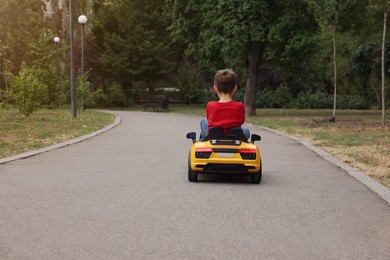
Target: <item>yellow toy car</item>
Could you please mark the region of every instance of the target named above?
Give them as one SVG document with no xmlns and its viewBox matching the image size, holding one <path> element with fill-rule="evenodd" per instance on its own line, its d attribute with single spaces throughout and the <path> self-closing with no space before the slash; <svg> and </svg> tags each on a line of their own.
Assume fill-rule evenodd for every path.
<svg viewBox="0 0 390 260">
<path fill-rule="evenodd" d="M 256 141 L 260 141 L 261 137 L 256 134 L 251 134 L 251 142 L 248 142 L 241 128 L 237 127 L 230 129 L 228 133 L 224 134 L 221 128 L 210 128 L 206 137 L 202 140 L 196 140 L 196 132 L 191 132 L 187 134 L 187 138 L 193 140 L 188 159 L 188 178 L 190 182 L 198 182 L 198 173 L 239 173 L 249 175 L 252 183 L 258 184 L 261 182 L 262 174 L 262 163 L 259 148 L 253 143 Z"/>
</svg>

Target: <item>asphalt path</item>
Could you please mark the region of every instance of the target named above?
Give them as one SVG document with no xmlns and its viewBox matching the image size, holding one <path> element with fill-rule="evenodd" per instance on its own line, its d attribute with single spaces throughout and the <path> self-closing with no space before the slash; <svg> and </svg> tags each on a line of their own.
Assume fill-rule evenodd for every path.
<svg viewBox="0 0 390 260">
<path fill-rule="evenodd" d="M 272 133 L 254 126 L 249 126 L 251 132 L 260 134 L 263 140 L 258 143 L 262 153 L 263 167 L 263 179 L 260 185 L 251 184 L 249 178 L 244 176 L 200 176 L 200 183 L 190 183 L 187 179 L 187 158 L 191 141 L 185 138 L 186 133 L 194 130 L 199 133 L 199 117 L 164 113 L 130 112 L 114 112 L 122 118 L 121 124 L 109 131 L 85 141 L 21 160 L 0 164 L 0 259 L 390 259 L 390 206 L 383 200 L 342 170 L 290 138 Z"/>
</svg>

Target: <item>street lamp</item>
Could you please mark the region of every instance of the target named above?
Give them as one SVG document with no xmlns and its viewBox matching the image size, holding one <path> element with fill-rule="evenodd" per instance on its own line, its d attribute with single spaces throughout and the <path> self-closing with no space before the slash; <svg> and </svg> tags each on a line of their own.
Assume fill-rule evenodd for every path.
<svg viewBox="0 0 390 260">
<path fill-rule="evenodd" d="M 71 90 L 71 98 L 72 112 L 72 116 L 73 118 L 77 118 L 76 97 L 76 82 L 75 78 L 74 61 L 74 34 L 73 13 L 73 1 L 69 0 L 69 21 L 70 27 L 69 25 L 70 31 L 70 66 Z"/>
<path fill-rule="evenodd" d="M 81 75 L 84 75 L 84 29 L 85 25 L 87 22 L 87 17 L 84 15 L 80 15 L 78 18 L 78 22 L 82 25 L 81 40 Z M 81 93 L 81 110 L 84 110 L 84 100 L 83 93 Z"/>
<path fill-rule="evenodd" d="M 84 29 L 85 25 L 87 22 L 87 17 L 84 15 L 80 15 L 78 18 L 78 22 L 82 25 L 81 44 L 81 73 L 83 76 L 84 70 Z"/>
<path fill-rule="evenodd" d="M 56 48 L 56 65 L 57 73 L 59 76 L 59 66 L 58 51 L 58 43 L 60 42 L 60 38 L 58 37 L 54 37 L 53 41 L 55 42 Z"/>
</svg>

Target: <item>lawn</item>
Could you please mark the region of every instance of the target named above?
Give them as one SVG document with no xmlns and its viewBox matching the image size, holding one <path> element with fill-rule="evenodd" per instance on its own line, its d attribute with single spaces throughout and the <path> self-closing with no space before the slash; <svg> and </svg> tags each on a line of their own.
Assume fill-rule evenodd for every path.
<svg viewBox="0 0 390 260">
<path fill-rule="evenodd" d="M 381 111 L 377 110 L 339 110 L 336 114 L 336 123 L 331 123 L 329 120 L 332 114 L 332 110 L 305 110 L 283 109 L 258 109 L 256 117 L 248 117 L 246 122 L 274 129 L 296 136 L 309 141 L 325 150 L 341 160 L 361 170 L 390 188 L 390 135 L 388 126 L 385 128 L 381 127 Z M 171 109 L 177 113 L 204 115 L 204 106 L 194 107 L 187 106 L 183 107 L 175 107 Z"/>
<path fill-rule="evenodd" d="M 0 109 L 0 158 L 13 155 L 58 143 L 90 133 L 100 129 L 107 125 L 111 124 L 114 120 L 114 116 L 109 114 L 99 112 L 90 110 L 85 111 L 78 114 L 77 118 L 73 120 L 69 110 L 60 109 L 52 110 L 40 110 L 36 112 L 29 117 L 25 118 L 15 109 Z"/>
</svg>

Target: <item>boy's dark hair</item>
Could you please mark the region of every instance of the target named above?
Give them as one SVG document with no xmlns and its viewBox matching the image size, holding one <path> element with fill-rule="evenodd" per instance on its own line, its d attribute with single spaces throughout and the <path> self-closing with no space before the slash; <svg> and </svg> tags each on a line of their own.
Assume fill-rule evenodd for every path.
<svg viewBox="0 0 390 260">
<path fill-rule="evenodd" d="M 234 89 L 236 85 L 236 80 L 237 76 L 235 72 L 229 69 L 223 69 L 225 70 L 220 70 L 215 74 L 214 79 L 214 84 L 220 92 L 228 94 L 233 92 Z"/>
</svg>

